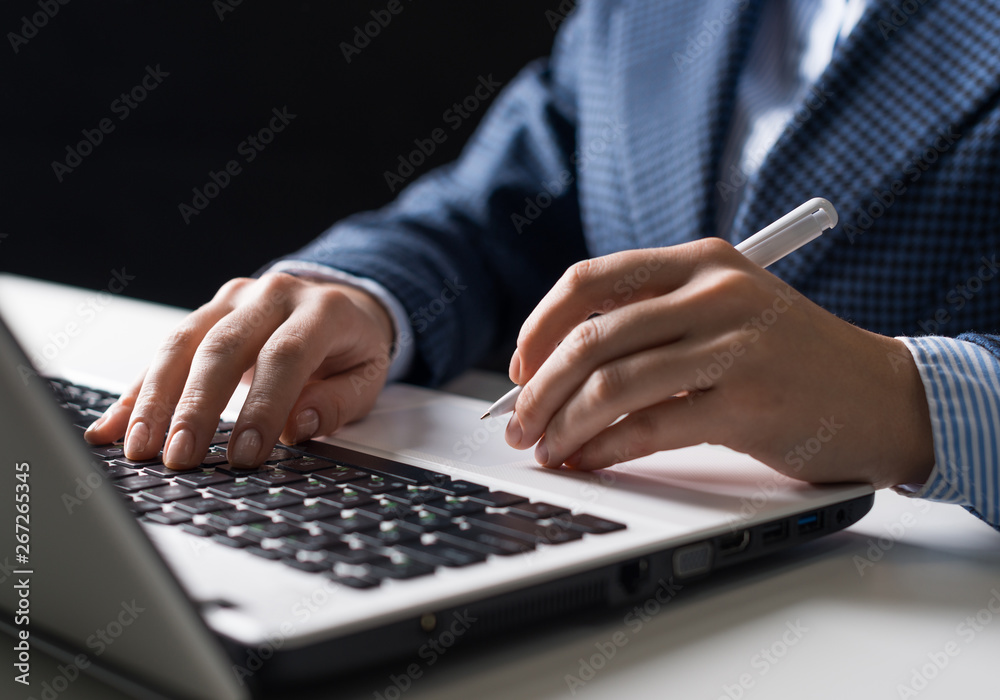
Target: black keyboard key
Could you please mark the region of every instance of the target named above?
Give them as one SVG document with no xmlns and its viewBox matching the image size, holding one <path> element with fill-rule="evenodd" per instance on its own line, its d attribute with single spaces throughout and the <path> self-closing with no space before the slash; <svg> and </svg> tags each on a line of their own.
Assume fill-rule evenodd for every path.
<svg viewBox="0 0 1000 700">
<path fill-rule="evenodd" d="M 171 469 L 162 464 L 153 464 L 142 467 L 143 474 L 144 473 L 164 478 L 172 478 L 180 474 L 187 473 L 184 471 Z"/>
<path fill-rule="evenodd" d="M 408 579 L 431 574 L 435 567 L 405 556 L 370 563 L 366 565 L 372 578 Z"/>
<path fill-rule="evenodd" d="M 228 466 L 228 458 L 224 450 L 219 450 L 217 446 L 205 456 L 202 461 L 202 465 L 218 467 Z M 239 471 L 234 468 L 233 471 Z"/>
<path fill-rule="evenodd" d="M 346 544 L 325 548 L 325 552 L 328 559 L 332 562 L 347 565 L 360 565 L 375 560 L 380 559 L 380 555 L 370 550 L 359 548 L 352 548 Z"/>
<path fill-rule="evenodd" d="M 144 517 L 149 521 L 161 524 L 172 525 L 186 523 L 191 520 L 191 514 L 176 510 L 170 511 L 161 511 L 147 513 Z"/>
<path fill-rule="evenodd" d="M 391 520 L 402 518 L 412 512 L 410 508 L 406 505 L 386 500 L 381 501 L 374 501 L 371 503 L 357 507 L 356 510 L 370 517 L 380 521 Z"/>
<path fill-rule="evenodd" d="M 272 560 L 277 560 L 282 559 L 284 555 L 276 549 L 269 549 L 254 545 L 249 546 L 244 550 L 260 557 Z"/>
<path fill-rule="evenodd" d="M 214 541 L 229 547 L 238 548 L 245 548 L 251 546 L 256 546 L 256 542 L 247 538 L 237 535 L 232 535 L 217 533 L 211 535 L 211 539 Z"/>
<path fill-rule="evenodd" d="M 303 499 L 299 496 L 280 491 L 275 493 L 262 493 L 245 497 L 241 500 L 245 505 L 264 510 L 274 510 L 297 505 L 301 505 Z"/>
<path fill-rule="evenodd" d="M 127 477 L 136 476 L 142 474 L 138 470 L 130 468 L 118 463 L 113 462 L 111 463 L 103 463 L 100 468 L 106 477 L 115 480 Z"/>
<path fill-rule="evenodd" d="M 373 502 L 372 497 L 366 494 L 350 491 L 338 491 L 317 497 L 320 502 L 336 506 L 343 509 L 349 509 L 369 504 Z"/>
<path fill-rule="evenodd" d="M 308 474 L 321 470 L 328 469 L 336 466 L 332 461 L 305 455 L 299 457 L 278 462 L 276 466 L 280 468 L 301 473 Z"/>
<path fill-rule="evenodd" d="M 208 492 L 214 495 L 232 499 L 240 499 L 257 494 L 267 493 L 267 489 L 259 485 L 245 481 L 236 481 L 236 482 L 225 484 L 217 484 L 209 487 Z"/>
<path fill-rule="evenodd" d="M 559 544 L 581 538 L 584 533 L 561 526 L 554 521 L 547 524 L 526 518 L 504 513 L 485 513 L 477 515 L 470 515 L 465 519 L 470 525 L 497 532 L 505 535 L 531 539 L 538 544 Z"/>
<path fill-rule="evenodd" d="M 420 489 L 411 487 L 404 491 L 398 491 L 385 494 L 386 499 L 412 506 L 420 505 L 444 500 L 445 495 L 441 492 L 430 489 Z"/>
<path fill-rule="evenodd" d="M 163 466 L 162 459 L 140 460 L 133 460 L 123 457 L 115 458 L 114 462 L 123 466 L 134 469 L 141 469 L 145 467 L 159 466 Z"/>
<path fill-rule="evenodd" d="M 516 504 L 525 502 L 529 499 L 518 495 L 502 491 L 491 491 L 489 492 L 478 492 L 469 496 L 469 500 L 482 503 L 487 506 L 499 508 L 507 507 Z"/>
<path fill-rule="evenodd" d="M 475 552 L 448 544 L 444 542 L 437 541 L 430 544 L 415 542 L 398 545 L 395 549 L 415 560 L 434 566 L 460 567 L 483 561 L 489 556 L 482 552 Z"/>
<path fill-rule="evenodd" d="M 450 481 L 450 480 L 442 483 L 431 483 L 431 488 L 449 495 L 456 496 L 465 496 L 487 490 L 484 486 L 470 482 L 461 480 Z"/>
<path fill-rule="evenodd" d="M 283 492 L 304 497 L 314 498 L 323 495 L 333 493 L 340 493 L 341 491 L 338 487 L 332 484 L 310 478 L 303 482 L 297 482 L 287 485 L 282 488 Z"/>
<path fill-rule="evenodd" d="M 335 571 L 331 571 L 326 574 L 332 581 L 357 589 L 368 589 L 377 587 L 381 584 L 380 580 L 363 575 L 341 575 Z"/>
<path fill-rule="evenodd" d="M 553 522 L 573 530 L 588 534 L 601 534 L 626 529 L 625 524 L 582 513 L 580 514 L 566 514 L 555 516 Z"/>
<path fill-rule="evenodd" d="M 265 539 L 275 539 L 303 533 L 304 529 L 292 523 L 282 522 L 275 522 L 266 520 L 249 524 L 244 529 L 241 534 L 258 542 Z"/>
<path fill-rule="evenodd" d="M 531 551 L 536 547 L 534 542 L 516 537 L 510 536 L 476 527 L 468 527 L 442 531 L 435 534 L 437 540 L 486 554 L 511 555 Z"/>
<path fill-rule="evenodd" d="M 454 524 L 451 517 L 430 512 L 425 510 L 411 513 L 404 516 L 400 526 L 413 531 L 418 532 L 425 533 L 448 529 L 454 526 Z"/>
<path fill-rule="evenodd" d="M 383 523 L 376 529 L 365 530 L 356 532 L 353 536 L 360 542 L 373 547 L 390 546 L 401 543 L 419 540 L 420 534 L 411 530 L 400 527 L 396 520 Z"/>
<path fill-rule="evenodd" d="M 536 519 L 550 518 L 558 514 L 568 513 L 568 509 L 548 503 L 540 502 L 522 503 L 510 506 L 509 512 L 514 514 Z"/>
<path fill-rule="evenodd" d="M 324 532 L 317 534 L 313 534 L 306 531 L 300 531 L 300 533 L 289 535 L 281 538 L 281 547 L 283 551 L 290 552 L 294 552 L 299 550 L 318 551 L 334 548 L 340 548 L 345 546 L 340 537 L 331 533 Z"/>
<path fill-rule="evenodd" d="M 232 507 L 230 503 L 213 498 L 191 498 L 174 502 L 174 507 L 193 514 L 203 514 L 215 511 L 227 509 Z"/>
<path fill-rule="evenodd" d="M 360 531 L 373 529 L 379 527 L 379 521 L 373 519 L 360 514 L 356 514 L 346 517 L 332 517 L 313 521 L 314 524 L 324 531 L 336 534 L 342 534 L 355 533 Z"/>
<path fill-rule="evenodd" d="M 201 488 L 224 483 L 233 483 L 234 477 L 220 472 L 210 471 L 192 471 L 179 473 L 175 478 L 175 482 L 194 488 Z"/>
<path fill-rule="evenodd" d="M 126 499 L 126 505 L 131 512 L 138 515 L 158 511 L 161 509 L 161 504 L 152 501 L 142 500 L 143 499 L 137 500 Z"/>
<path fill-rule="evenodd" d="M 349 467 L 339 466 L 329 468 L 320 470 L 310 473 L 311 476 L 328 482 L 337 484 L 350 481 L 369 478 L 371 474 Z"/>
<path fill-rule="evenodd" d="M 351 481 L 348 485 L 355 490 L 373 495 L 377 495 L 402 490 L 406 488 L 406 484 L 400 481 L 384 479 L 378 476 L 373 476 L 367 479 Z"/>
<path fill-rule="evenodd" d="M 302 504 L 278 509 L 277 513 L 286 519 L 301 522 L 317 520 L 323 518 L 339 518 L 342 509 L 336 506 L 319 502 L 315 502 L 309 505 Z"/>
<path fill-rule="evenodd" d="M 265 458 L 264 462 L 267 463 L 279 462 L 285 460 L 290 460 L 298 457 L 299 453 L 295 452 L 283 447 L 274 447 L 269 455 Z"/>
<path fill-rule="evenodd" d="M 328 570 L 332 571 L 330 564 L 324 560 L 303 560 L 293 557 L 285 557 L 280 560 L 290 567 L 313 573 L 323 572 Z"/>
<path fill-rule="evenodd" d="M 304 481 L 306 477 L 298 473 L 269 468 L 252 474 L 248 476 L 248 480 L 261 485 L 266 486 L 273 487 L 295 482 Z"/>
<path fill-rule="evenodd" d="M 224 445 L 228 444 L 232 432 L 226 432 L 217 432 L 211 439 L 209 445 Z"/>
<path fill-rule="evenodd" d="M 95 446 L 89 446 L 92 453 L 95 455 L 107 460 L 112 460 L 124 457 L 124 446 L 116 443 L 111 445 L 97 447 Z"/>
<path fill-rule="evenodd" d="M 186 486 L 178 484 L 170 484 L 149 489 L 139 492 L 142 498 L 161 503 L 171 502 L 183 499 L 198 497 L 200 494 L 196 491 Z"/>
<path fill-rule="evenodd" d="M 256 522 L 269 521 L 268 517 L 259 513 L 249 510 L 241 510 L 233 508 L 217 511 L 208 514 L 206 520 L 212 524 L 224 527 L 228 527 L 244 525 L 248 525 Z"/>
<path fill-rule="evenodd" d="M 150 475 L 143 474 L 136 476 L 128 477 L 114 481 L 114 486 L 122 491 L 133 492 L 170 484 L 170 482 L 161 478 Z"/>
<path fill-rule="evenodd" d="M 452 497 L 448 497 L 444 502 L 438 502 L 428 503 L 423 506 L 423 510 L 446 517 L 456 517 L 469 515 L 479 513 L 485 510 L 486 505 L 472 501 L 464 501 L 456 499 Z"/>
</svg>

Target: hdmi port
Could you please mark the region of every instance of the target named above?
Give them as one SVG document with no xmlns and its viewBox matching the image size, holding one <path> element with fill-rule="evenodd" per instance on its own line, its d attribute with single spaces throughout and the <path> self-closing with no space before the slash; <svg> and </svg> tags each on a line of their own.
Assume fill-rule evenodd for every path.
<svg viewBox="0 0 1000 700">
<path fill-rule="evenodd" d="M 718 538 L 717 543 L 717 550 L 720 555 L 731 555 L 745 550 L 749 544 L 750 540 L 750 534 L 749 530 L 744 530 Z"/>
</svg>

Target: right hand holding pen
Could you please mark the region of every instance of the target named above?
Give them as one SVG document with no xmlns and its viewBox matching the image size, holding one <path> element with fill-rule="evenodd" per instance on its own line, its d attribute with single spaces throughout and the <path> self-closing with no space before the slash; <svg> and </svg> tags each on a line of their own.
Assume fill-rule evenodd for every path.
<svg viewBox="0 0 1000 700">
<path fill-rule="evenodd" d="M 137 460 L 154 458 L 164 446 L 164 463 L 171 468 L 190 468 L 200 464 L 216 431 L 218 418 L 245 372 L 254 369 L 252 383 L 228 444 L 229 462 L 243 466 L 259 465 L 279 438 L 287 445 L 332 432 L 369 412 L 386 380 L 393 334 L 391 319 L 379 302 L 363 291 L 339 284 L 307 280 L 281 273 L 268 273 L 258 279 L 234 279 L 224 285 L 211 301 L 190 314 L 166 339 L 142 377 L 85 432 L 86 440 L 99 445 L 125 437 L 125 456 Z M 365 382 L 351 382 L 360 374 Z"/>
</svg>

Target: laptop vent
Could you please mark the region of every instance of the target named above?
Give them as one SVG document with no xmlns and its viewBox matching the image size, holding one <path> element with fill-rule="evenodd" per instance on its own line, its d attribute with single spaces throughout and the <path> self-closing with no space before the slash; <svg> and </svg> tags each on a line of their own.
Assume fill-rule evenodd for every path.
<svg viewBox="0 0 1000 700">
<path fill-rule="evenodd" d="M 475 624 L 470 627 L 468 637 L 473 638 L 494 633 L 585 608 L 590 608 L 605 602 L 606 584 L 601 581 L 593 581 L 557 590 L 529 595 L 518 601 L 470 606 L 469 613 L 478 619 Z"/>
</svg>

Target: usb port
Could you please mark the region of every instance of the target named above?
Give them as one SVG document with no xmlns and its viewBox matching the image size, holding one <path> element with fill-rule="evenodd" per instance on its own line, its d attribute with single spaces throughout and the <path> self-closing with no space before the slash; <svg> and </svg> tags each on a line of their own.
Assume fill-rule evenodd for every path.
<svg viewBox="0 0 1000 700">
<path fill-rule="evenodd" d="M 786 539 L 788 535 L 788 524 L 784 521 L 762 527 L 761 532 L 761 542 L 766 545 L 772 543 L 779 542 Z"/>
<path fill-rule="evenodd" d="M 797 529 L 799 534 L 805 534 L 817 531 L 821 529 L 823 525 L 821 511 L 799 516 L 797 522 Z"/>
</svg>

